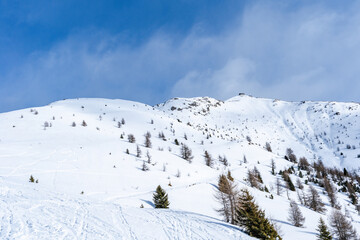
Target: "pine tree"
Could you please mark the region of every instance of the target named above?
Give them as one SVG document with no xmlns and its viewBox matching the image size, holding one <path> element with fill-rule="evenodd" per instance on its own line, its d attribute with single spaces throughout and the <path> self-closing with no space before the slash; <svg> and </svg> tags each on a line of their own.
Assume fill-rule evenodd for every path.
<svg viewBox="0 0 360 240">
<path fill-rule="evenodd" d="M 34 177 L 31 175 L 29 179 L 29 183 L 30 182 L 34 183 L 35 181 Z"/>
<path fill-rule="evenodd" d="M 236 224 L 244 229 L 245 232 L 251 236 L 255 237 L 260 239 L 271 240 L 281 239 L 274 226 L 265 216 L 264 211 L 260 210 L 258 205 L 255 203 L 254 199 L 246 189 L 242 189 L 239 196 L 239 200 L 236 211 L 237 215 L 236 220 Z"/>
<path fill-rule="evenodd" d="M 317 230 L 319 232 L 318 237 L 317 239 L 320 240 L 332 240 L 332 237 L 330 232 L 323 219 L 321 218 L 320 218 Z"/>
<path fill-rule="evenodd" d="M 295 187 L 289 175 L 289 173 L 287 169 L 286 171 L 284 171 L 282 176 L 283 176 L 284 181 L 285 181 L 287 186 L 289 190 L 294 191 L 295 191 Z"/>
<path fill-rule="evenodd" d="M 164 191 L 166 190 L 162 189 L 160 185 L 156 188 L 156 192 L 153 195 L 153 199 L 155 207 L 156 208 L 168 208 L 170 203 L 169 204 L 168 198 L 168 194 Z"/>
</svg>

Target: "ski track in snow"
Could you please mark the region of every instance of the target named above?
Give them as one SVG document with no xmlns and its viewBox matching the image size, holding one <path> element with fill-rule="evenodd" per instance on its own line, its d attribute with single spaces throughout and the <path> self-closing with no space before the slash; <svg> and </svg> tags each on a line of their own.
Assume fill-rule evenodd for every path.
<svg viewBox="0 0 360 240">
<path fill-rule="evenodd" d="M 218 239 L 224 237 L 228 239 L 251 239 L 239 230 L 214 219 L 200 215 L 185 213 L 180 211 L 147 209 L 143 209 L 127 207 L 126 211 L 121 205 L 99 202 L 87 202 L 79 199 L 65 198 L 54 193 L 44 192 L 38 189 L 32 189 L 31 184 L 26 185 L 19 191 L 20 187 L 9 182 L 0 181 L 2 185 L 7 185 L 12 187 L 0 187 L 0 216 L 1 222 L 0 239 L 115 239 L 132 239 L 136 240 L 149 239 Z"/>
</svg>

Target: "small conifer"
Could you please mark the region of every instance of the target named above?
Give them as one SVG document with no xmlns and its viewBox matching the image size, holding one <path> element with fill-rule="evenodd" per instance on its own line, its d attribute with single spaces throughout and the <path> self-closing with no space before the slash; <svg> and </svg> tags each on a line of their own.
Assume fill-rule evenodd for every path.
<svg viewBox="0 0 360 240">
<path fill-rule="evenodd" d="M 332 240 L 332 237 L 330 232 L 323 219 L 321 218 L 320 218 L 317 230 L 319 232 L 318 234 L 318 238 L 316 239 L 321 240 Z"/>
<path fill-rule="evenodd" d="M 30 182 L 34 183 L 35 181 L 34 177 L 31 175 L 29 179 L 29 183 Z"/>
<path fill-rule="evenodd" d="M 239 197 L 239 201 L 238 206 L 236 212 L 236 224 L 244 229 L 246 233 L 247 233 L 251 236 L 261 239 L 271 240 L 276 239 L 281 239 L 274 226 L 265 216 L 265 212 L 259 209 L 259 206 L 255 203 L 254 199 L 251 195 L 247 189 L 242 189 Z"/>
<path fill-rule="evenodd" d="M 156 188 L 156 192 L 153 195 L 153 199 L 155 207 L 156 208 L 168 208 L 170 203 L 169 204 L 168 198 L 168 194 L 164 191 L 166 190 L 162 189 L 160 185 Z"/>
</svg>

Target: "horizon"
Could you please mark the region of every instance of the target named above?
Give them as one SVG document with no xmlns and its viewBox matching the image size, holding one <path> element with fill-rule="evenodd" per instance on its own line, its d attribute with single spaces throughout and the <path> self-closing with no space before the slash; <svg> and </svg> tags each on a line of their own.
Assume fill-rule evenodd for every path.
<svg viewBox="0 0 360 240">
<path fill-rule="evenodd" d="M 154 107 L 157 105 L 163 104 L 169 101 L 170 100 L 185 99 L 202 98 L 211 98 L 216 100 L 219 101 L 225 102 L 235 97 L 240 96 L 247 96 L 252 98 L 268 100 L 274 100 L 286 102 L 290 103 L 307 102 L 323 102 L 330 103 L 334 102 L 341 103 L 353 103 L 360 104 L 360 102 L 352 101 L 337 101 L 315 100 L 297 100 L 293 101 L 275 98 L 270 98 L 254 96 L 249 94 L 244 93 L 238 94 L 233 96 L 226 99 L 222 99 L 214 98 L 209 96 L 205 96 L 183 97 L 172 97 L 167 99 L 162 102 L 159 102 L 151 105 L 144 102 L 133 100 L 126 99 L 122 98 L 114 98 L 92 97 L 70 98 L 56 100 L 42 105 L 35 105 L 29 106 L 25 108 L 16 109 L 5 112 L 0 112 L 0 113 L 4 113 L 22 110 L 25 109 L 35 108 L 40 107 L 45 107 L 50 105 L 53 103 L 70 100 L 96 99 L 103 100 L 118 100 L 127 101 L 148 105 Z"/>
</svg>

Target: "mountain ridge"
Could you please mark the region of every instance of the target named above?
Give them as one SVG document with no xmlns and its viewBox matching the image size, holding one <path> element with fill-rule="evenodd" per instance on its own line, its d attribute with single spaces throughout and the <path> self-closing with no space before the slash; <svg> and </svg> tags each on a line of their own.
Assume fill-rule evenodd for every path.
<svg viewBox="0 0 360 240">
<path fill-rule="evenodd" d="M 292 149 L 297 158 L 306 157 L 310 163 L 322 160 L 325 166 L 357 171 L 360 166 L 359 150 L 360 146 L 360 105 L 352 103 L 320 102 L 289 102 L 245 96 L 236 96 L 225 101 L 221 101 L 207 97 L 170 99 L 164 103 L 153 106 L 131 101 L 87 98 L 58 101 L 42 107 L 36 107 L 0 114 L 0 176 L 3 181 L 3 187 L 10 183 L 19 186 L 19 191 L 26 192 L 28 188 L 41 188 L 64 194 L 70 199 L 80 197 L 91 202 L 96 201 L 123 206 L 152 208 L 152 194 L 157 185 L 162 185 L 169 195 L 170 208 L 179 211 L 186 211 L 221 219 L 216 210 L 219 206 L 214 197 L 218 176 L 230 169 L 239 187 L 248 187 L 265 213 L 281 226 L 285 239 L 303 238 L 308 239 L 315 239 L 316 225 L 321 214 L 313 212 L 304 206 L 300 207 L 306 216 L 306 226 L 301 229 L 291 226 L 287 221 L 287 207 L 290 199 L 297 199 L 296 192 L 284 193 L 280 196 L 275 195 L 276 176 L 271 175 L 271 163 L 273 159 L 276 163 L 276 171 L 292 168 L 295 164 L 283 158 L 288 148 Z M 269 193 L 251 188 L 246 179 L 247 171 L 255 167 L 260 171 Z M 191 164 L 182 158 L 180 150 L 182 144 L 188 145 L 194 157 Z M 341 203 L 346 206 L 352 217 L 359 220 L 354 207 L 346 205 L 348 197 L 343 193 L 338 193 Z M 207 150 L 214 159 L 213 167 L 206 166 L 203 155 Z M 147 148 L 144 144 L 144 136 L 148 131 L 151 135 L 152 148 Z M 27 183 L 30 175 L 39 181 L 39 184 Z M 218 156 L 225 156 L 228 162 L 226 166 L 219 160 Z M 131 133 L 135 137 L 135 143 L 129 142 L 128 137 Z M 148 166 L 149 171 L 141 171 L 144 163 Z M 266 143 L 270 144 L 272 152 L 266 150 Z M 298 180 L 298 175 L 292 175 L 293 181 Z M 137 157 L 137 146 L 142 151 Z M 329 215 L 331 208 L 327 205 Z M 325 202 L 326 195 L 322 195 Z M 149 152 L 150 162 L 147 156 Z"/>
</svg>

